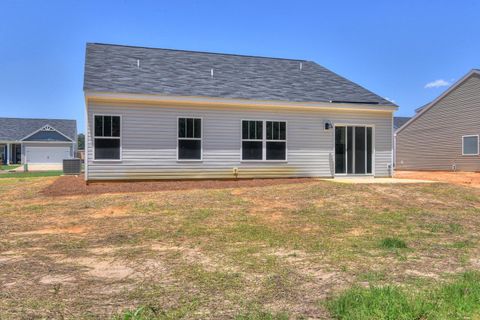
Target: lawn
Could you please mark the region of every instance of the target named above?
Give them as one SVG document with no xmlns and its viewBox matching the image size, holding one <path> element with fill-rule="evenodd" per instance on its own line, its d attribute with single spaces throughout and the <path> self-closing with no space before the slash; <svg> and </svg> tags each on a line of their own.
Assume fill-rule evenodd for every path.
<svg viewBox="0 0 480 320">
<path fill-rule="evenodd" d="M 0 170 L 12 170 L 17 168 L 21 165 L 0 165 Z"/>
<path fill-rule="evenodd" d="M 354 185 L 311 180 L 296 183 L 236 188 L 135 192 L 47 197 L 42 191 L 53 183 L 58 177 L 0 179 L 0 314 L 2 318 L 149 319 L 302 319 L 306 318 L 337 319 L 459 319 L 480 317 L 479 257 L 480 211 L 480 189 L 447 184 L 377 185 Z"/>
<path fill-rule="evenodd" d="M 63 171 L 59 170 L 61 171 L 44 171 L 24 172 L 15 172 L 0 174 L 0 179 L 5 178 L 23 178 L 42 177 L 46 177 L 59 176 L 63 174 Z"/>
</svg>

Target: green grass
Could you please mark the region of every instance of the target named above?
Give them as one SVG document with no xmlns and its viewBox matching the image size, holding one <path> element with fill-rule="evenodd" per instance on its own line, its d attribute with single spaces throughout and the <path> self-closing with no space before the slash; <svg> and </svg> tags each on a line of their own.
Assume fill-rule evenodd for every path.
<svg viewBox="0 0 480 320">
<path fill-rule="evenodd" d="M 388 238 L 384 238 L 381 242 L 380 245 L 382 248 L 391 249 L 396 249 L 407 248 L 406 242 L 398 238 L 392 237 L 386 237 Z"/>
<path fill-rule="evenodd" d="M 0 170 L 12 170 L 16 168 L 20 167 L 20 165 L 0 165 Z"/>
<path fill-rule="evenodd" d="M 162 310 L 156 307 L 148 306 L 144 306 L 131 310 L 124 311 L 122 314 L 113 317 L 113 320 L 171 320 L 184 318 L 188 313 L 196 309 L 197 305 L 196 301 L 188 304 L 179 305 L 181 306 L 167 310 Z"/>
<path fill-rule="evenodd" d="M 38 177 L 42 177 L 59 176 L 63 174 L 63 171 L 39 171 L 37 172 L 19 172 L 2 174 L 1 173 L 0 178 L 25 178 Z"/>
<path fill-rule="evenodd" d="M 241 314 L 235 317 L 236 320 L 287 320 L 291 318 L 285 313 L 276 313 L 274 314 L 269 312 L 263 311 L 254 311 L 242 314 Z"/>
<path fill-rule="evenodd" d="M 187 313 L 194 305 L 185 305 L 185 306 L 167 311 L 156 310 L 158 308 L 144 306 L 131 310 L 124 311 L 123 313 L 114 317 L 113 320 L 160 320 L 179 319 L 185 317 Z M 255 310 L 237 315 L 234 319 L 239 320 L 288 320 L 289 318 L 288 314 L 284 313 L 272 313 L 265 311 L 259 311 Z"/>
<path fill-rule="evenodd" d="M 426 319 L 471 319 L 480 316 L 480 272 L 466 272 L 453 281 L 422 290 L 409 290 L 395 286 L 385 286 L 381 287 L 373 286 L 368 288 L 354 287 L 348 290 L 336 298 L 326 303 L 328 309 L 336 319 L 366 320 L 385 319 Z"/>
</svg>

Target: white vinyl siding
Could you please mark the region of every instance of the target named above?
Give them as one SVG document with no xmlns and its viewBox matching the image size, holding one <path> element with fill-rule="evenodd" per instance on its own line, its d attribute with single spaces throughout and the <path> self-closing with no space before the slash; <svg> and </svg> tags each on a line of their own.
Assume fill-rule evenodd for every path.
<svg viewBox="0 0 480 320">
<path fill-rule="evenodd" d="M 234 168 L 238 168 L 238 178 L 271 177 L 332 177 L 334 170 L 334 130 L 324 130 L 324 121 L 329 119 L 333 123 L 347 123 L 375 126 L 375 176 L 386 176 L 390 174 L 388 166 L 392 164 L 392 112 L 315 110 L 309 109 L 265 109 L 241 107 L 195 107 L 187 106 L 175 107 L 147 105 L 111 105 L 89 104 L 88 109 L 88 130 L 86 139 L 88 156 L 88 180 L 133 179 L 182 179 L 205 178 L 234 178 Z M 266 121 L 270 119 L 287 122 L 287 161 L 241 161 L 242 131 L 242 123 L 245 119 Z M 122 116 L 122 161 L 115 163 L 104 163 L 92 161 L 92 133 L 93 117 L 94 113 L 103 114 L 118 114 Z M 177 118 L 188 118 L 193 116 L 202 118 L 202 141 L 203 157 L 202 161 L 177 161 Z"/>
</svg>

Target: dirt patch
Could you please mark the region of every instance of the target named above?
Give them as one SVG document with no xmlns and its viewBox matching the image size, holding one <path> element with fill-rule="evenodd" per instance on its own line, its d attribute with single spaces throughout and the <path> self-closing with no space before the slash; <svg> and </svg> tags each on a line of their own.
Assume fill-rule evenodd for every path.
<svg viewBox="0 0 480 320">
<path fill-rule="evenodd" d="M 253 179 L 231 180 L 201 180 L 155 181 L 110 182 L 93 182 L 87 185 L 83 176 L 63 176 L 58 178 L 49 186 L 42 190 L 42 194 L 48 196 L 66 196 L 90 194 L 124 193 L 141 192 L 166 191 L 180 190 L 207 189 L 240 188 L 270 186 L 274 185 L 291 184 L 314 182 L 315 180 L 308 178 L 274 179 Z"/>
<path fill-rule="evenodd" d="M 47 275 L 40 278 L 39 283 L 47 285 L 56 284 L 61 283 L 62 284 L 75 281 L 75 278 L 71 276 L 67 275 Z"/>
<path fill-rule="evenodd" d="M 152 250 L 162 253 L 163 252 L 176 252 L 180 253 L 182 257 L 187 263 L 194 264 L 199 264 L 203 266 L 205 270 L 212 271 L 219 267 L 218 263 L 210 258 L 210 257 L 204 254 L 198 249 L 176 246 L 166 246 L 157 244 L 153 244 L 151 247 Z"/>
<path fill-rule="evenodd" d="M 86 232 L 86 227 L 80 226 L 72 226 L 74 227 L 60 228 L 47 228 L 36 230 L 24 232 L 15 232 L 11 234 L 18 235 L 36 235 L 57 234 L 63 234 L 61 233 L 70 234 L 81 234 Z"/>
<path fill-rule="evenodd" d="M 450 183 L 460 185 L 465 185 L 480 188 L 480 172 L 459 172 L 437 171 L 397 171 L 394 178 L 407 179 L 429 180 Z"/>
<path fill-rule="evenodd" d="M 424 272 L 417 270 L 406 270 L 405 272 L 406 274 L 418 277 L 422 277 L 438 279 L 439 277 L 439 275 L 435 273 L 429 272 Z"/>
<path fill-rule="evenodd" d="M 17 252 L 11 251 L 4 251 L 6 252 L 2 252 L 0 258 L 0 265 L 4 263 L 8 263 L 20 260 L 21 258 L 22 260 L 22 255 L 18 254 Z"/>
<path fill-rule="evenodd" d="M 78 258 L 69 258 L 61 260 L 62 263 L 74 264 L 86 267 L 89 269 L 86 273 L 91 276 L 102 278 L 115 279 L 123 279 L 133 275 L 135 270 L 113 259 L 100 259 L 88 257 L 80 257 Z"/>
<path fill-rule="evenodd" d="M 109 207 L 99 210 L 95 211 L 92 215 L 93 218 L 97 218 L 116 217 L 121 217 L 128 216 L 128 208 L 126 207 L 120 207 L 112 206 L 114 207 Z"/>
</svg>

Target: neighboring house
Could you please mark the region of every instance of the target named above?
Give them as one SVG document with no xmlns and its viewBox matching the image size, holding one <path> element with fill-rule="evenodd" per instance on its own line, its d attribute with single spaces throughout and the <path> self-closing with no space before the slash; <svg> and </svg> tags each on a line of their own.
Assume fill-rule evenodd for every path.
<svg viewBox="0 0 480 320">
<path fill-rule="evenodd" d="M 410 117 L 394 117 L 393 123 L 394 137 L 393 151 L 394 161 L 394 168 L 396 165 L 396 137 L 395 132 L 408 121 L 412 118 Z"/>
<path fill-rule="evenodd" d="M 381 177 L 390 176 L 392 172 L 393 113 L 398 106 L 311 61 L 262 57 L 100 44 L 87 44 L 84 85 L 86 104 L 86 180 L 230 178 L 283 177 L 331 177 L 339 175 L 367 175 Z"/>
<path fill-rule="evenodd" d="M 47 119 L 4 118 L 0 118 L 0 163 L 5 164 L 61 164 L 63 159 L 68 158 L 72 158 L 76 149 L 76 145 L 77 133 L 75 120 Z"/>
<path fill-rule="evenodd" d="M 417 114 L 396 132 L 396 169 L 401 170 L 445 170 L 480 171 L 479 141 L 480 129 L 480 70 L 472 70 L 432 102 L 420 108 Z"/>
<path fill-rule="evenodd" d="M 394 122 L 393 124 L 394 128 L 394 132 L 395 132 L 402 126 L 412 118 L 410 117 L 394 117 Z"/>
</svg>

